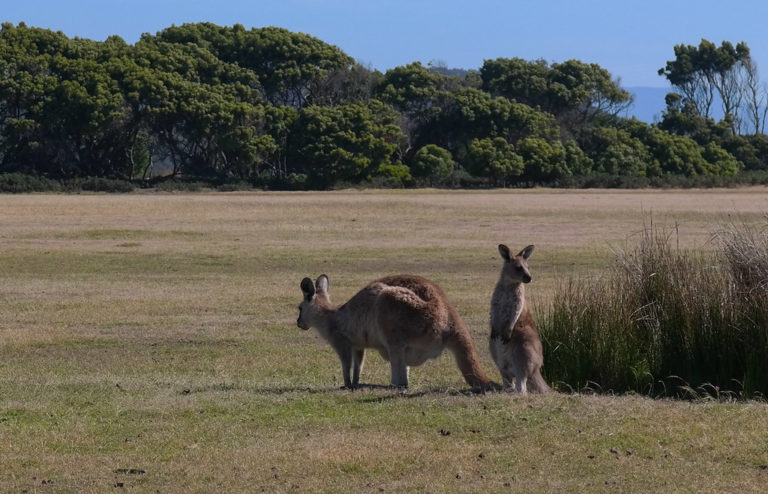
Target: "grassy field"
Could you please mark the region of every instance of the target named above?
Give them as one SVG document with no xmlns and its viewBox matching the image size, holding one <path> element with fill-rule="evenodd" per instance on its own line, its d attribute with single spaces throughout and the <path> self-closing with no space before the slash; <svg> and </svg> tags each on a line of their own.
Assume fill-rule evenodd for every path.
<svg viewBox="0 0 768 494">
<path fill-rule="evenodd" d="M 535 308 L 556 295 L 558 278 L 601 272 L 612 258 L 611 249 L 621 248 L 650 221 L 677 227 L 681 244 L 703 249 L 716 226 L 734 219 L 759 224 L 768 210 L 768 189 L 760 188 L 717 191 L 567 191 L 255 193 L 0 196 L 0 492 L 342 492 L 688 491 L 692 492 L 763 491 L 768 482 L 768 404 L 757 402 L 724 403 L 653 400 L 636 396 L 553 395 L 521 397 L 499 393 L 480 395 L 469 394 L 449 354 L 411 370 L 411 389 L 403 393 L 379 386 L 353 392 L 339 390 L 341 370 L 334 352 L 313 332 L 303 332 L 295 326 L 300 278 L 327 273 L 335 301 L 344 301 L 371 279 L 396 272 L 413 272 L 432 278 L 444 287 L 471 328 L 487 373 L 500 380 L 487 351 L 489 299 L 500 267 L 496 244 L 507 243 L 513 250 L 535 243 L 528 294 Z M 378 355 L 369 354 L 361 381 L 377 386 L 389 383 L 389 366 Z"/>
</svg>

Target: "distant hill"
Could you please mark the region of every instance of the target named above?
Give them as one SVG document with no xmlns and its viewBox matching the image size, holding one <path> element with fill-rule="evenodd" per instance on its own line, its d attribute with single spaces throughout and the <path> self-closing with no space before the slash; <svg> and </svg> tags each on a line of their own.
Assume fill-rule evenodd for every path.
<svg viewBox="0 0 768 494">
<path fill-rule="evenodd" d="M 435 72 L 445 76 L 457 76 L 466 77 L 467 74 L 471 72 L 479 72 L 476 70 L 470 70 L 458 68 L 450 68 L 441 65 L 431 66 L 430 71 Z"/>
</svg>

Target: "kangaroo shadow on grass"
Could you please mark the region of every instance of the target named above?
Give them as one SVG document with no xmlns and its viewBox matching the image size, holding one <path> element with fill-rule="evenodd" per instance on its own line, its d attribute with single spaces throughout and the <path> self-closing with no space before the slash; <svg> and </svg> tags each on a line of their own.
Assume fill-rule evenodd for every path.
<svg viewBox="0 0 768 494">
<path fill-rule="evenodd" d="M 239 391 L 256 395 L 273 396 L 278 396 L 288 394 L 325 394 L 340 390 L 338 387 L 325 387 L 315 388 L 307 386 L 253 386 L 246 384 L 228 384 L 216 384 L 204 386 L 190 386 L 181 390 L 180 394 L 185 395 L 210 392 L 231 391 Z"/>
<path fill-rule="evenodd" d="M 351 389 L 346 387 L 331 386 L 323 387 L 295 386 L 251 386 L 239 383 L 219 383 L 205 386 L 190 386 L 181 390 L 180 394 L 185 395 L 210 392 L 225 391 L 241 391 L 266 396 L 278 396 L 288 394 L 308 394 L 306 395 L 341 393 L 349 394 L 350 396 L 359 395 L 361 403 L 370 403 L 381 402 L 396 399 L 411 399 L 428 395 L 465 396 L 471 396 L 496 391 L 496 389 L 487 390 L 477 387 L 459 389 L 448 387 L 430 387 L 414 389 L 404 389 L 387 385 L 362 383 Z M 383 394 L 377 392 L 389 392 Z"/>
<path fill-rule="evenodd" d="M 459 389 L 447 387 L 434 387 L 420 388 L 416 390 L 402 389 L 395 388 L 391 386 L 373 385 L 360 385 L 360 388 L 366 388 L 391 391 L 391 393 L 383 395 L 366 396 L 359 400 L 360 403 L 379 403 L 391 400 L 400 399 L 411 399 L 431 395 L 458 396 L 471 396 L 495 392 L 501 389 L 500 385 L 489 390 L 479 387 L 465 388 Z"/>
<path fill-rule="evenodd" d="M 347 393 L 351 395 L 357 393 L 363 393 L 366 391 L 384 391 L 389 390 L 395 393 L 401 393 L 408 390 L 399 390 L 391 386 L 375 384 L 365 384 L 361 383 L 354 388 L 350 388 L 343 386 L 326 386 L 320 387 L 298 386 L 288 386 L 268 387 L 262 386 L 250 388 L 243 386 L 243 391 L 250 391 L 256 394 L 263 395 L 280 395 L 292 393 L 305 394 L 312 394 Z"/>
<path fill-rule="evenodd" d="M 410 397 L 420 396 L 429 393 L 421 390 L 417 393 L 411 393 L 406 389 L 401 389 L 387 385 L 359 383 L 355 388 L 351 388 L 343 386 L 327 386 L 319 387 L 297 386 L 269 387 L 264 386 L 251 388 L 244 387 L 243 390 L 252 392 L 259 395 L 277 396 L 287 394 L 305 394 L 309 395 L 322 394 L 334 394 L 339 393 L 343 394 L 364 396 L 371 392 L 384 392 L 389 391 L 392 395 L 387 395 L 387 399 L 391 398 L 395 398 L 399 396 Z M 381 396 L 377 394 L 377 398 L 370 401 L 375 401 Z"/>
<path fill-rule="evenodd" d="M 291 393 L 318 394 L 325 394 L 338 392 L 349 393 L 359 392 L 365 390 L 391 390 L 395 391 L 396 389 L 389 386 L 373 384 L 360 384 L 354 388 L 350 388 L 343 386 L 326 386 L 322 387 L 294 386 L 272 387 L 255 387 L 250 390 L 256 394 L 267 395 L 281 395 Z"/>
</svg>

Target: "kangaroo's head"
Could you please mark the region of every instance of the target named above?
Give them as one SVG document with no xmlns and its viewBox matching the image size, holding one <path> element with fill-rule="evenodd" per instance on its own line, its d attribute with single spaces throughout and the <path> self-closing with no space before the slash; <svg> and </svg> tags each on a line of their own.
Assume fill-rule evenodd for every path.
<svg viewBox="0 0 768 494">
<path fill-rule="evenodd" d="M 297 326 L 303 330 L 307 330 L 317 325 L 321 316 L 330 304 L 330 297 L 328 291 L 329 285 L 329 281 L 327 276 L 323 274 L 318 278 L 314 284 L 310 278 L 304 278 L 300 285 L 303 295 L 303 299 L 298 307 L 299 311 L 299 315 L 297 321 Z"/>
<path fill-rule="evenodd" d="M 529 271 L 528 260 L 535 247 L 532 244 L 524 248 L 520 253 L 515 256 L 511 256 L 509 248 L 501 243 L 498 247 L 501 256 L 505 261 L 502 270 L 502 278 L 515 283 L 529 283 L 532 279 Z"/>
</svg>

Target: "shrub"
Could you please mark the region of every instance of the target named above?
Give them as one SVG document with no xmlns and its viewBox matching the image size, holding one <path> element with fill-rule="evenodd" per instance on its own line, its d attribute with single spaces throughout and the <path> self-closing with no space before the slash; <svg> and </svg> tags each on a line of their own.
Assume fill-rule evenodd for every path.
<svg viewBox="0 0 768 494">
<path fill-rule="evenodd" d="M 715 234 L 717 251 L 704 253 L 676 248 L 673 234 L 653 228 L 646 229 L 637 247 L 619 253 L 610 273 L 596 281 L 570 279 L 563 284 L 540 324 L 545 351 L 546 373 L 548 379 L 578 390 L 596 384 L 604 390 L 683 396 L 692 391 L 735 394 L 745 396 L 768 395 L 768 237 L 747 228 L 731 226 Z"/>
<path fill-rule="evenodd" d="M 472 175 L 462 168 L 457 168 L 445 179 L 444 183 L 447 187 L 458 188 L 472 189 L 487 188 L 491 186 L 491 184 L 488 179 Z"/>
<path fill-rule="evenodd" d="M 242 181 L 236 181 L 234 182 L 226 182 L 221 184 L 216 187 L 216 190 L 222 192 L 248 191 L 253 189 L 253 187 L 250 183 Z"/>
<path fill-rule="evenodd" d="M 0 192 L 7 193 L 20 193 L 57 191 L 61 188 L 59 183 L 42 177 L 35 176 L 18 173 L 5 173 L 0 175 Z"/>
<path fill-rule="evenodd" d="M 63 189 L 68 192 L 85 191 L 99 192 L 122 193 L 130 192 L 134 190 L 134 185 L 130 182 L 123 180 L 111 179 L 100 177 L 86 177 L 68 180 L 62 183 Z"/>
<path fill-rule="evenodd" d="M 209 187 L 209 184 L 201 181 L 190 181 L 178 180 L 172 179 L 174 180 L 166 180 L 158 182 L 155 187 L 158 190 L 166 192 L 197 192 Z"/>
<path fill-rule="evenodd" d="M 559 141 L 551 142 L 541 138 L 526 138 L 520 140 L 517 144 L 517 152 L 522 158 L 525 164 L 525 170 L 524 174 L 526 179 L 538 183 L 549 180 L 553 180 L 567 176 L 573 175 L 567 167 L 566 152 L 564 147 Z"/>
<path fill-rule="evenodd" d="M 465 165 L 468 171 L 477 176 L 490 178 L 498 185 L 505 186 L 508 180 L 521 175 L 525 165 L 522 157 L 517 154 L 513 145 L 508 143 L 505 139 L 499 137 L 495 138 L 474 139 L 471 143 L 466 156 Z"/>
<path fill-rule="evenodd" d="M 401 187 L 405 184 L 409 183 L 412 179 L 409 167 L 402 164 L 381 164 L 378 169 L 376 175 L 372 178 L 372 182 L 378 183 L 380 186 L 397 188 Z"/>
<path fill-rule="evenodd" d="M 455 168 L 455 164 L 450 152 L 434 144 L 429 144 L 416 151 L 411 168 L 415 177 L 427 177 L 436 182 L 441 182 L 448 178 Z"/>
</svg>

